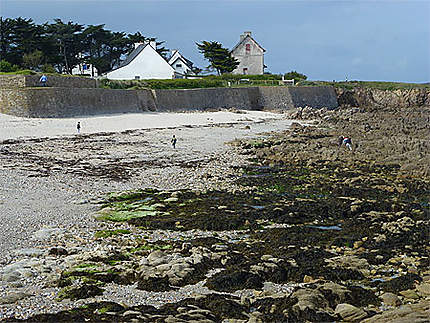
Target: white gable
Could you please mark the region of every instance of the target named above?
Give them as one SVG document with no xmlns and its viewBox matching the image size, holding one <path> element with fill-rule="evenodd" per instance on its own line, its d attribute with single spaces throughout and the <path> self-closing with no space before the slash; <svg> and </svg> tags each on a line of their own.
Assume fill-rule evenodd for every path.
<svg viewBox="0 0 430 323">
<path fill-rule="evenodd" d="M 173 50 L 173 54 L 169 60 L 169 64 L 174 68 L 175 72 L 181 74 L 181 75 L 188 74 L 194 74 L 188 61 L 180 54 L 178 50 Z"/>
<path fill-rule="evenodd" d="M 109 79 L 126 80 L 139 79 L 172 79 L 174 75 L 174 70 L 162 56 L 150 45 L 146 45 L 132 60 L 125 65 L 109 72 L 105 75 Z"/>
</svg>

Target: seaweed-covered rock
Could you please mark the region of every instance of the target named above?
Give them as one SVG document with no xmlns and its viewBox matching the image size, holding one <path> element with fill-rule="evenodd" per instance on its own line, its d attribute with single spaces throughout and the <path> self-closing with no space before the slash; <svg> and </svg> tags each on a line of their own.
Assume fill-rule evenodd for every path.
<svg viewBox="0 0 430 323">
<path fill-rule="evenodd" d="M 228 270 L 216 274 L 208 279 L 206 283 L 207 287 L 217 291 L 221 291 L 230 292 L 243 289 L 258 289 L 263 287 L 263 280 L 259 275 L 244 271 L 239 270 L 235 271 Z"/>
</svg>

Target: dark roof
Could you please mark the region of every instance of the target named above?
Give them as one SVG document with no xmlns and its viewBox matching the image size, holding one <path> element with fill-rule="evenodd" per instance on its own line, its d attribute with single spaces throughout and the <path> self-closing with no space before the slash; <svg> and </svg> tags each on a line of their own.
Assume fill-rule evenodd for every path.
<svg viewBox="0 0 430 323">
<path fill-rule="evenodd" d="M 232 52 L 242 43 L 249 37 L 249 38 L 257 44 L 257 46 L 259 46 L 263 51 L 263 52 L 267 51 L 257 42 L 256 42 L 254 38 L 251 37 L 253 36 L 248 35 L 246 36 L 240 41 L 235 45 L 231 51 Z"/>
<path fill-rule="evenodd" d="M 127 65 L 132 61 L 133 61 L 135 57 L 137 57 L 148 44 L 141 44 L 131 52 L 123 62 L 121 62 L 120 67 L 126 66 Z"/>
<path fill-rule="evenodd" d="M 179 51 L 178 49 L 177 54 L 178 52 L 178 56 L 177 58 L 173 63 L 178 59 L 181 59 L 188 67 L 192 68 L 194 65 L 194 63 L 183 56 Z"/>
</svg>

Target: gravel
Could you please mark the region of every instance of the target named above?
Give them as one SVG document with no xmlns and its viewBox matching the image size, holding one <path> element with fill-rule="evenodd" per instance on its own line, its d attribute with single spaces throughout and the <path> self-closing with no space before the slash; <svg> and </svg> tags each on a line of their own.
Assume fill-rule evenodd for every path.
<svg viewBox="0 0 430 323">
<path fill-rule="evenodd" d="M 258 136 L 266 132 L 286 129 L 292 123 L 281 115 L 270 114 L 270 119 L 246 119 L 247 113 L 239 115 L 244 120 L 233 124 L 196 124 L 167 129 L 143 129 L 114 133 L 96 133 L 84 136 L 64 134 L 54 138 L 26 139 L 11 136 L 15 141 L 0 143 L 0 231 L 0 267 L 18 261 L 20 257 L 31 258 L 32 248 L 44 249 L 79 242 L 89 249 L 93 248 L 94 232 L 110 225 L 94 220 L 93 213 L 98 209 L 97 202 L 107 192 L 153 187 L 165 190 L 188 188 L 202 190 L 223 186 L 234 190 L 231 180 L 237 171 L 231 167 L 246 164 L 246 157 L 235 154 L 235 148 L 224 144 L 237 138 Z M 0 318 L 15 316 L 19 318 L 27 317 L 37 312 L 54 312 L 83 302 L 55 301 L 58 288 L 47 288 L 33 276 L 18 290 L 34 295 L 11 305 L 0 305 Z M 80 171 L 84 169 L 96 169 L 102 164 L 107 169 L 117 167 L 121 161 L 128 158 L 134 162 L 127 164 L 130 175 L 125 179 L 114 179 Z M 181 299 L 195 293 L 205 293 L 203 286 L 192 285 L 174 294 L 156 295 L 150 303 L 156 305 Z M 129 289 L 111 287 L 107 293 L 129 304 L 133 304 L 147 298 L 148 294 L 134 295 Z M 0 296 L 8 295 L 13 291 L 12 286 L 0 281 Z M 76 165 L 71 166 L 63 161 L 73 159 L 85 166 L 76 171 Z M 178 138 L 177 149 L 171 148 L 169 141 L 173 133 Z M 155 232 L 152 238 L 156 240 L 165 238 L 166 233 Z M 49 126 L 55 125 L 55 120 L 49 120 Z M 30 127 L 34 127 L 34 121 L 24 120 L 31 123 Z M 65 121 L 60 119 L 58 123 L 62 125 Z M 0 114 L 0 124 L 4 121 Z"/>
</svg>

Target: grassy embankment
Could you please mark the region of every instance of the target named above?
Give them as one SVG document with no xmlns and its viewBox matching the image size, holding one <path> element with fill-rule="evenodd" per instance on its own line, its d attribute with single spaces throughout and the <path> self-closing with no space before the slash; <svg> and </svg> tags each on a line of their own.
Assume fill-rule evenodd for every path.
<svg viewBox="0 0 430 323">
<path fill-rule="evenodd" d="M 239 75 L 226 74 L 219 76 L 212 75 L 196 79 L 170 79 L 160 80 L 156 79 L 146 80 L 112 80 L 102 79 L 99 87 L 113 89 L 189 89 L 198 88 L 231 87 L 268 86 L 284 86 L 281 81 L 281 75 L 272 74 L 256 75 Z M 372 81 L 358 81 L 338 82 L 302 80 L 296 83 L 296 86 L 332 86 L 345 89 L 362 88 L 373 88 L 383 90 L 412 89 L 421 88 L 430 89 L 430 83 L 414 83 L 394 82 Z M 32 75 L 39 74 L 29 70 L 23 70 L 14 72 L 0 72 L 0 75 Z M 47 75 L 52 75 L 69 77 L 78 75 L 71 75 L 44 73 Z"/>
</svg>

